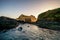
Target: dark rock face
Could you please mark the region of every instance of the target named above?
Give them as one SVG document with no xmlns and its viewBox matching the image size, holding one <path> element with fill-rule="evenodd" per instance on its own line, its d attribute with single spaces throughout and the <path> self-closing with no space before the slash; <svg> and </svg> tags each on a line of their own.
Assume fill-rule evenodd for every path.
<svg viewBox="0 0 60 40">
<path fill-rule="evenodd" d="M 10 18 L 2 16 L 0 18 L 0 31 L 10 29 L 16 27 L 18 24 L 17 20 L 15 19 Z"/>
<path fill-rule="evenodd" d="M 48 10 L 47 12 L 41 13 L 38 17 L 37 25 L 41 27 L 46 28 L 57 30 L 60 30 L 60 8 L 56 8 L 58 9 Z"/>
</svg>

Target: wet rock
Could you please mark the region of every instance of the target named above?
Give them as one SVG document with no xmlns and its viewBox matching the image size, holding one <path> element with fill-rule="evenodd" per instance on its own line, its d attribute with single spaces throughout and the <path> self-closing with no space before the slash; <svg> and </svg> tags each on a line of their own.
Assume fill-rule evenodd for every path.
<svg viewBox="0 0 60 40">
<path fill-rule="evenodd" d="M 20 31 L 22 31 L 23 28 L 21 27 L 17 29 Z"/>
<path fill-rule="evenodd" d="M 26 26 L 29 27 L 31 26 Z"/>
</svg>

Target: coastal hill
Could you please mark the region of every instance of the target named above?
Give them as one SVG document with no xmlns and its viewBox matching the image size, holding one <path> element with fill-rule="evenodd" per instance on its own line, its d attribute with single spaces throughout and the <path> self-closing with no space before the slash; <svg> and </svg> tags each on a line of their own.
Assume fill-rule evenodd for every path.
<svg viewBox="0 0 60 40">
<path fill-rule="evenodd" d="M 28 16 L 22 14 L 16 19 L 18 20 L 26 22 L 36 22 L 38 20 L 35 18 L 36 17 L 32 15 Z"/>
<path fill-rule="evenodd" d="M 60 30 L 60 8 L 55 8 L 57 9 L 49 10 L 38 15 L 37 25 L 43 28 L 47 28 L 56 30 Z"/>
</svg>

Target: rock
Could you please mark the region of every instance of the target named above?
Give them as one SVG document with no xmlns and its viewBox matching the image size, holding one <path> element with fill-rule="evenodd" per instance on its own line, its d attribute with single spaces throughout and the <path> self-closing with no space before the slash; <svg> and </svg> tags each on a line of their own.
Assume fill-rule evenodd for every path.
<svg viewBox="0 0 60 40">
<path fill-rule="evenodd" d="M 21 27 L 19 27 L 18 30 L 21 31 L 24 29 Z"/>
</svg>

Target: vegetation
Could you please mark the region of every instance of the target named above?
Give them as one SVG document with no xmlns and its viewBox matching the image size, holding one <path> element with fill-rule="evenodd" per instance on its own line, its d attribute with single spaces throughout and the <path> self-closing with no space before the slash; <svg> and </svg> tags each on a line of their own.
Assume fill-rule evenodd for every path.
<svg viewBox="0 0 60 40">
<path fill-rule="evenodd" d="M 60 30 L 60 8 L 56 8 L 58 9 L 49 10 L 43 13 L 39 14 L 37 22 L 37 25 L 41 27 L 46 28 L 57 30 Z"/>
</svg>

